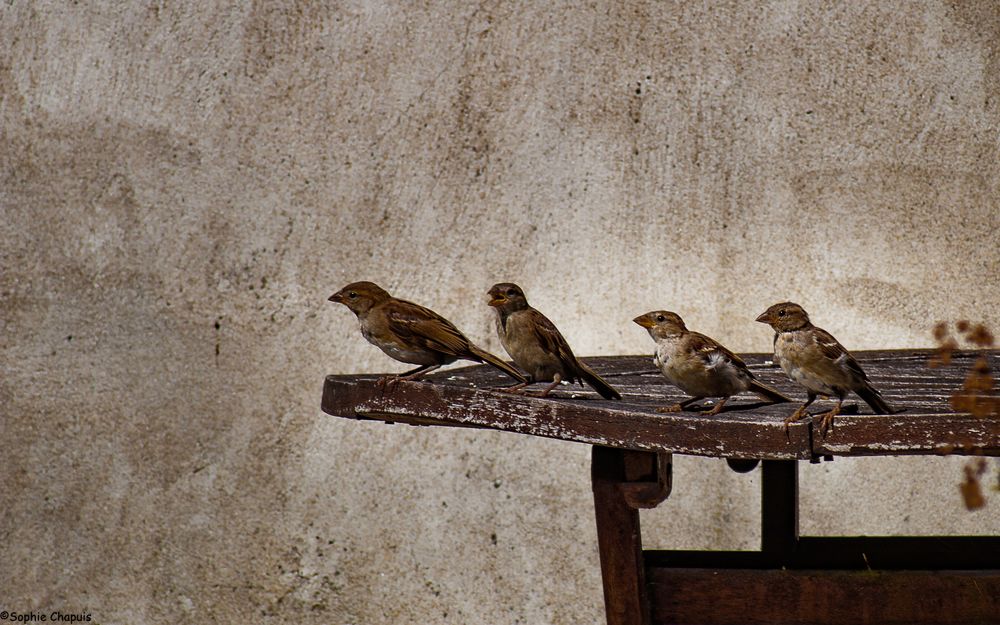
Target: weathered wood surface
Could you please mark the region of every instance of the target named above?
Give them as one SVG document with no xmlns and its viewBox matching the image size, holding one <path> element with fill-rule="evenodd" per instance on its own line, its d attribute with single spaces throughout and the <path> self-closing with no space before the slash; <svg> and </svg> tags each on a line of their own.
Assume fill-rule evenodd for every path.
<svg viewBox="0 0 1000 625">
<path fill-rule="evenodd" d="M 730 569 L 668 569 L 654 568 L 647 571 L 652 624 L 698 623 L 704 625 L 839 625 L 856 624 L 887 625 L 996 623 L 1000 617 L 1000 571 L 901 571 L 897 572 Z"/>
<path fill-rule="evenodd" d="M 730 401 L 720 415 L 705 417 L 693 412 L 662 414 L 655 409 L 687 398 L 653 368 L 650 356 L 623 356 L 584 359 L 623 394 L 623 401 L 604 401 L 588 387 L 561 386 L 547 399 L 507 394 L 497 389 L 510 383 L 509 378 L 485 365 L 444 371 L 415 382 L 403 382 L 387 389 L 376 385 L 377 375 L 327 376 L 321 408 L 333 416 L 427 425 L 490 428 L 619 448 L 733 458 L 806 459 L 827 455 L 839 456 L 968 453 L 1000 454 L 1000 417 L 982 418 L 955 413 L 948 402 L 951 394 L 960 388 L 976 355 L 968 353 L 956 354 L 950 366 L 930 370 L 926 365 L 931 350 L 854 352 L 856 357 L 890 404 L 903 412 L 893 415 L 873 415 L 865 403 L 852 394 L 844 404 L 844 412 L 824 439 L 808 419 L 785 430 L 783 419 L 794 410 L 795 404 L 764 405 L 754 394 L 739 395 Z M 770 363 L 770 353 L 743 356 L 759 378 L 799 401 L 805 394 Z M 817 401 L 810 412 L 814 415 L 829 409 L 833 402 Z M 1000 352 L 988 354 L 994 372 L 1000 364 Z"/>
<path fill-rule="evenodd" d="M 663 469 L 669 471 L 669 458 L 665 456 L 659 458 L 653 454 L 596 446 L 592 447 L 592 484 L 594 496 L 599 551 L 604 591 L 607 625 L 650 625 L 649 607 L 646 597 L 646 584 L 638 507 L 629 504 L 626 487 L 637 484 L 646 485 L 661 483 Z M 660 490 L 665 498 L 669 490 Z"/>
</svg>

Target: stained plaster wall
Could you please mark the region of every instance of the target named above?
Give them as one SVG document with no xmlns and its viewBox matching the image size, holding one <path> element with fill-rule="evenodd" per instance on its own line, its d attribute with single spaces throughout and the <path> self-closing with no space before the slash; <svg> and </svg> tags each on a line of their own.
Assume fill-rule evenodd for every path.
<svg viewBox="0 0 1000 625">
<path fill-rule="evenodd" d="M 486 348 L 500 351 L 482 295 L 494 281 L 517 280 L 583 355 L 649 353 L 652 343 L 629 319 L 651 308 L 670 308 L 737 351 L 765 351 L 772 337 L 753 317 L 774 300 L 795 299 L 851 349 L 928 346 L 933 321 L 971 316 L 1000 328 L 1000 133 L 1000 11 L 993 2 L 608 2 L 78 3 L 11 1 L 0 6 L 0 442 L 0 610 L 87 611 L 100 623 L 600 623 L 603 612 L 585 446 L 506 434 L 390 427 L 327 418 L 317 409 L 324 374 L 402 369 L 360 338 L 352 315 L 325 297 L 348 281 L 365 278 L 441 311 Z M 803 530 L 812 533 L 998 533 L 1000 495 L 983 512 L 965 513 L 956 494 L 962 459 L 838 460 L 802 469 Z M 644 517 L 648 545 L 754 548 L 758 477 L 733 474 L 718 460 L 678 458 L 672 499 Z"/>
</svg>

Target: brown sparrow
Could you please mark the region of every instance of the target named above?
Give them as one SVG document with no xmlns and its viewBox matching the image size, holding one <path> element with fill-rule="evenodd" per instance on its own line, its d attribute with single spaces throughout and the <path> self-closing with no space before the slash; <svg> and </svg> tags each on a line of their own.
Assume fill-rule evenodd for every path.
<svg viewBox="0 0 1000 625">
<path fill-rule="evenodd" d="M 391 357 L 402 362 L 420 365 L 416 369 L 381 379 L 380 383 L 414 380 L 444 365 L 461 359 L 490 364 L 522 383 L 526 379 L 515 369 L 495 356 L 475 346 L 450 322 L 433 311 L 405 300 L 395 298 L 383 289 L 371 282 L 354 282 L 330 296 L 328 300 L 343 304 L 356 314 L 364 337 Z"/>
<path fill-rule="evenodd" d="M 825 436 L 849 391 L 853 391 L 867 403 L 876 414 L 893 414 L 893 410 L 873 387 L 859 364 L 835 338 L 823 329 L 813 326 L 806 311 L 799 305 L 791 302 L 774 304 L 757 317 L 756 321 L 768 324 L 775 330 L 774 343 L 774 355 L 777 362 L 789 377 L 807 390 L 807 401 L 785 420 L 786 424 L 800 420 L 807 415 L 807 408 L 818 395 L 837 397 L 837 405 L 828 412 L 821 415 L 821 432 Z"/>
<path fill-rule="evenodd" d="M 587 366 L 577 360 L 567 342 L 552 322 L 541 313 L 529 305 L 523 292 L 517 285 L 510 283 L 501 283 L 493 286 L 488 292 L 490 299 L 488 303 L 495 310 L 497 332 L 503 346 L 516 365 L 528 373 L 528 381 L 505 389 L 511 392 L 518 392 L 528 384 L 538 382 L 552 382 L 538 396 L 544 397 L 563 380 L 586 382 L 605 399 L 621 399 L 621 395 Z"/>
<path fill-rule="evenodd" d="M 749 390 L 773 403 L 793 401 L 787 397 L 756 379 L 746 365 L 739 357 L 710 337 L 687 329 L 684 322 L 677 314 L 667 311 L 655 311 L 636 317 L 633 321 L 647 330 L 657 346 L 654 363 L 669 381 L 693 397 L 676 405 L 658 409 L 662 412 L 678 412 L 695 402 L 707 397 L 722 397 L 713 409 L 700 413 L 706 415 L 717 415 L 731 396 Z"/>
</svg>

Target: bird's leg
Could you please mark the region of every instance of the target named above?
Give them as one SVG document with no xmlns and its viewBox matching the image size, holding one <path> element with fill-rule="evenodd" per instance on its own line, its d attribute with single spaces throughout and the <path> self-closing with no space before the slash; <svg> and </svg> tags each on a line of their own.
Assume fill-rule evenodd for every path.
<svg viewBox="0 0 1000 625">
<path fill-rule="evenodd" d="M 828 412 L 821 415 L 820 428 L 822 437 L 825 438 L 828 430 L 832 429 L 833 421 L 834 417 L 840 413 L 843 397 L 840 397 L 835 407 Z"/>
<path fill-rule="evenodd" d="M 789 435 L 789 425 L 798 421 L 808 415 L 807 408 L 816 398 L 816 394 L 812 393 L 808 393 L 807 401 L 800 406 L 796 411 L 784 420 L 786 439 Z"/>
<path fill-rule="evenodd" d="M 525 382 L 521 382 L 510 386 L 497 387 L 497 390 L 516 394 L 520 394 L 524 392 L 525 387 L 531 384 L 530 380 Z"/>
<path fill-rule="evenodd" d="M 701 396 L 696 396 L 682 402 L 669 406 L 656 408 L 656 412 L 665 413 L 681 412 L 682 411 L 692 404 L 705 398 Z"/>
<path fill-rule="evenodd" d="M 390 376 L 383 376 L 376 381 L 377 386 L 385 388 L 387 385 L 389 390 L 393 390 L 400 381 L 410 381 L 415 380 L 432 371 L 437 369 L 442 365 L 435 364 L 433 365 L 424 365 L 403 373 Z"/>
<path fill-rule="evenodd" d="M 397 376 L 399 380 L 406 381 L 410 381 L 418 379 L 427 374 L 441 367 L 440 363 L 432 365 L 426 365 L 404 373 Z"/>
<path fill-rule="evenodd" d="M 719 414 L 722 410 L 723 407 L 729 398 L 725 397 L 720 400 L 711 410 L 706 411 L 702 411 L 700 414 L 704 416 L 710 416 Z"/>
<path fill-rule="evenodd" d="M 542 398 L 547 397 L 550 392 L 558 385 L 562 382 L 561 374 L 557 373 L 553 377 L 553 381 L 544 389 L 537 396 Z"/>
</svg>

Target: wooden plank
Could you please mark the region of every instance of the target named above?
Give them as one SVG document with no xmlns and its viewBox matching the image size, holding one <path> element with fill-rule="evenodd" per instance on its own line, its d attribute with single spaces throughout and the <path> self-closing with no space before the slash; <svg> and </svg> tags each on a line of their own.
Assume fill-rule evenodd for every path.
<svg viewBox="0 0 1000 625">
<path fill-rule="evenodd" d="M 981 570 L 1000 569 L 1000 537 L 992 536 L 860 536 L 856 537 L 804 537 L 800 539 L 793 559 L 787 563 L 788 568 L 866 569 L 887 570 L 922 569 Z"/>
<path fill-rule="evenodd" d="M 865 536 L 861 537 L 802 537 L 789 549 L 761 551 L 649 550 L 643 553 L 648 566 L 672 568 L 760 568 L 863 570 L 991 570 L 1000 567 L 1000 536 Z M 766 550 L 768 541 L 762 541 Z"/>
<path fill-rule="evenodd" d="M 323 411 L 337 416 L 372 418 L 390 422 L 416 420 L 423 424 L 446 424 L 489 428 L 618 448 L 679 453 L 702 456 L 781 459 L 805 459 L 810 457 L 809 425 L 793 424 L 787 437 L 782 421 L 746 415 L 730 416 L 725 413 L 711 418 L 689 413 L 659 414 L 650 406 L 600 400 L 555 400 L 526 397 L 486 389 L 420 382 L 403 382 L 391 390 L 378 388 L 372 379 L 329 376 L 324 387 Z"/>
<path fill-rule="evenodd" d="M 925 624 L 964 625 L 975 623 L 997 623 L 1000 616 L 1000 571 L 970 572 L 953 571 L 943 572 L 902 571 L 898 572 L 723 569 L 671 569 L 651 568 L 647 570 L 652 624 L 697 623 L 703 625 L 848 625 L 856 624 L 899 625 Z"/>
<path fill-rule="evenodd" d="M 829 454 L 843 456 L 917 454 L 975 453 L 979 451 L 997 456 L 1000 445 L 1000 419 L 984 419 L 968 415 L 914 414 L 904 412 L 893 415 L 844 415 L 835 418 L 833 427 L 826 437 L 814 437 L 813 448 L 816 455 Z"/>
<path fill-rule="evenodd" d="M 681 401 L 685 396 L 653 368 L 649 356 L 622 356 L 584 359 L 623 393 L 624 401 L 605 401 L 588 388 L 560 386 L 549 400 L 513 395 L 495 390 L 510 380 L 486 365 L 454 369 L 385 389 L 375 385 L 376 375 L 331 376 L 326 379 L 322 407 L 327 413 L 338 416 L 427 425 L 483 427 L 621 448 L 718 457 L 780 460 L 807 459 L 828 455 L 850 456 L 952 453 L 1000 455 L 1000 418 L 979 418 L 953 412 L 948 399 L 961 385 L 978 353 L 956 353 L 951 365 L 933 370 L 925 366 L 931 350 L 856 352 L 856 356 L 891 405 L 906 411 L 895 415 L 868 415 L 869 407 L 851 395 L 826 439 L 815 433 L 809 420 L 790 426 L 787 437 L 782 420 L 796 408 L 791 404 L 764 405 L 751 395 L 736 396 L 719 416 L 703 417 L 696 412 L 661 414 L 655 408 Z M 796 399 L 805 396 L 763 353 L 743 356 L 758 377 Z M 829 409 L 833 403 L 817 401 L 812 411 L 814 415 Z M 1000 357 L 995 350 L 989 356 L 993 369 L 1000 369 Z"/>
</svg>

